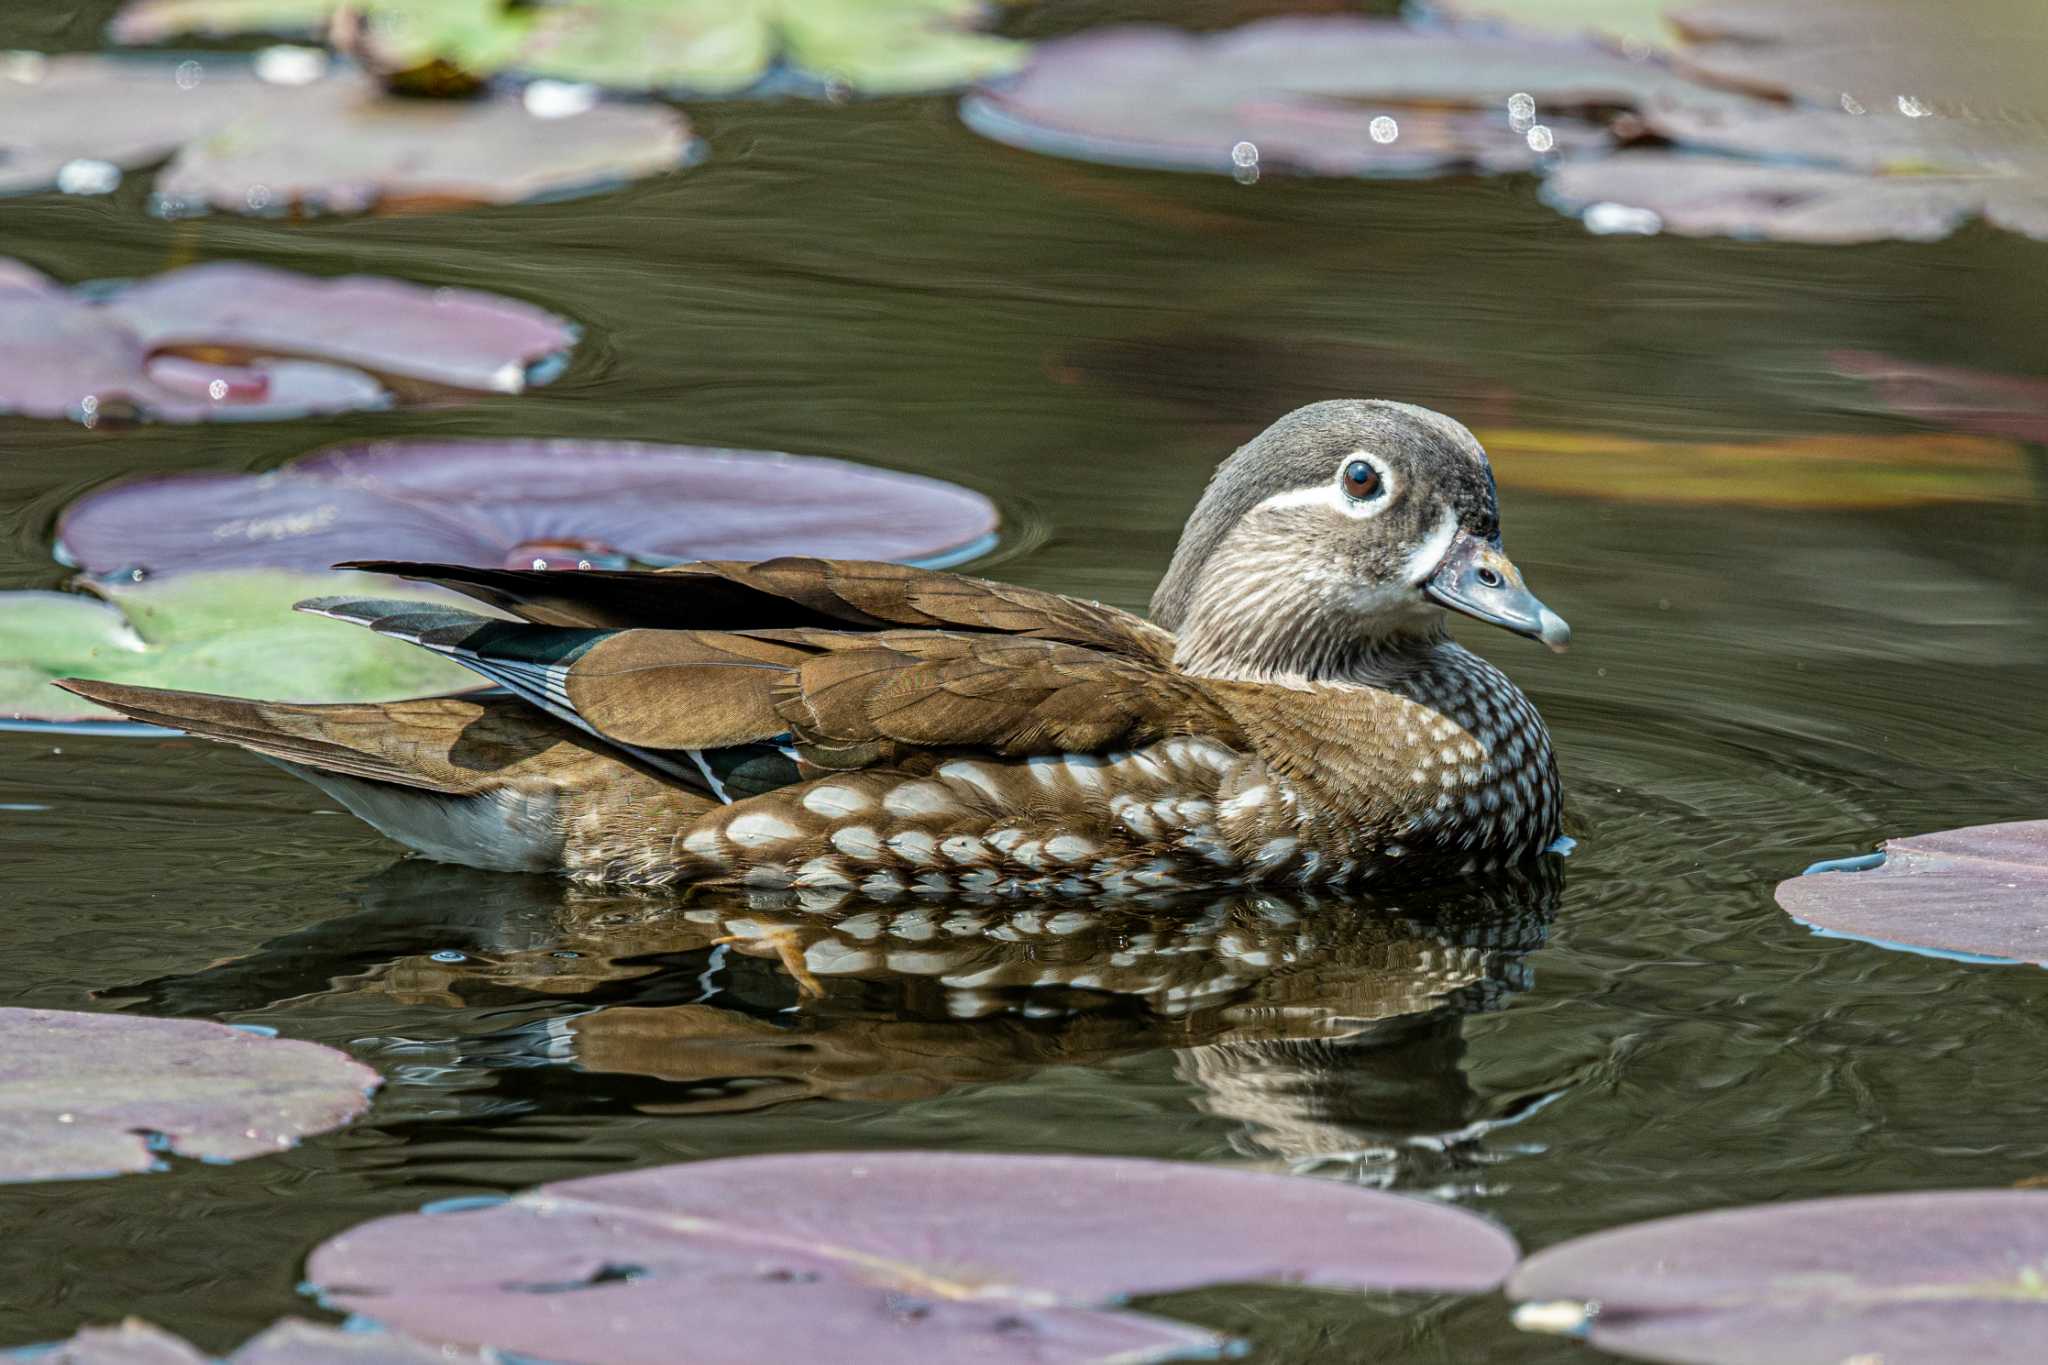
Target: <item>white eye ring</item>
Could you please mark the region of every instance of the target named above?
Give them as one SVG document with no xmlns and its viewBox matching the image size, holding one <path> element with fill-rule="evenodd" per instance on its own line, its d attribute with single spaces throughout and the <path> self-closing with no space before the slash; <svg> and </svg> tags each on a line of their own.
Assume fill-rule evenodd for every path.
<svg viewBox="0 0 2048 1365">
<path fill-rule="evenodd" d="M 1345 453 L 1336 463 L 1329 478 L 1316 484 L 1271 495 L 1258 504 L 1258 510 L 1321 506 L 1356 521 L 1375 517 L 1392 505 L 1400 491 L 1399 481 L 1384 461 L 1363 450 L 1354 450 Z M 1346 469 L 1353 463 L 1361 460 L 1372 466 L 1378 476 L 1378 489 L 1372 496 L 1361 499 L 1348 495 L 1343 486 Z"/>
</svg>

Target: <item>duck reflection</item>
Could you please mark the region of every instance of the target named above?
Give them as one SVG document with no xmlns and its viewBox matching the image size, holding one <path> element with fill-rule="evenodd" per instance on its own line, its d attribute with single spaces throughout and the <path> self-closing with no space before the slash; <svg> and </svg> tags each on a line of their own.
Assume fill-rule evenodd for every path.
<svg viewBox="0 0 2048 1365">
<path fill-rule="evenodd" d="M 1138 908 L 958 901 L 853 904 L 823 916 L 778 893 L 678 901 L 410 862 L 391 867 L 362 889 L 360 910 L 197 974 L 126 987 L 157 1013 L 226 1013 L 327 993 L 379 993 L 412 1010 L 539 1003 L 545 1018 L 527 1031 L 537 1058 L 593 1078 L 640 1078 L 630 1102 L 645 1113 L 716 1115 L 802 1101 L 905 1102 L 1057 1066 L 1096 1064 L 1169 1048 L 1203 1110 L 1241 1125 L 1238 1143 L 1249 1154 L 1300 1160 L 1352 1156 L 1375 1143 L 1452 1133 L 1473 1123 L 1482 1108 L 1460 1066 L 1462 1016 L 1497 1006 L 1529 983 L 1525 955 L 1541 945 L 1562 886 L 1556 867 L 1398 898 L 1346 902 L 1248 893 Z"/>
</svg>

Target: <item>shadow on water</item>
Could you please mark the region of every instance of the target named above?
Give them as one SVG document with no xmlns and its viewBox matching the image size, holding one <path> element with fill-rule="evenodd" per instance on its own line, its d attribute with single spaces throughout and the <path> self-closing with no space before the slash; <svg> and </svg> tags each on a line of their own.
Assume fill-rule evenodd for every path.
<svg viewBox="0 0 2048 1365">
<path fill-rule="evenodd" d="M 1371 1160 L 1388 1142 L 1456 1144 L 1489 1115 L 1460 1070 L 1462 1019 L 1495 1008 L 1532 983 L 1527 956 L 1542 946 L 1564 889 L 1555 858 L 1478 885 L 1357 903 L 1248 892 L 1139 908 L 953 900 L 854 904 L 820 917 L 777 895 L 671 898 L 601 893 L 550 879 L 504 876 L 416 861 L 393 864 L 359 889 L 359 909 L 196 971 L 107 988 L 107 1002 L 160 1015 L 242 1015 L 325 995 L 378 994 L 408 1007 L 482 1009 L 547 1001 L 559 1006 L 475 1046 L 497 1058 L 499 1088 L 550 1112 L 606 1109 L 675 1116 L 732 1114 L 818 1100 L 890 1104 L 932 1099 L 956 1088 L 1019 1080 L 1047 1068 L 1101 1065 L 1163 1051 L 1197 1096 L 1196 1108 L 1232 1124 L 1242 1154 L 1290 1161 Z"/>
</svg>

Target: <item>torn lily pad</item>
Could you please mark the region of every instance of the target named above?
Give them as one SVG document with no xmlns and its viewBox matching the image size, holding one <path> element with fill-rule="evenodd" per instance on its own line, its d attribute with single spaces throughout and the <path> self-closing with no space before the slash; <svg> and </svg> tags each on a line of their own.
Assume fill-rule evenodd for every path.
<svg viewBox="0 0 2048 1365">
<path fill-rule="evenodd" d="M 326 279 L 242 263 L 202 263 L 113 290 L 91 287 L 71 292 L 17 262 L 0 260 L 0 411 L 47 418 L 68 417 L 93 425 L 117 417 L 179 422 L 275 418 L 382 407 L 401 399 L 441 399 L 460 393 L 517 392 L 558 370 L 578 335 L 574 324 L 530 305 L 479 291 L 427 287 L 363 276 Z"/>
<path fill-rule="evenodd" d="M 572 0 L 546 5 L 511 5 L 499 0 L 356 0 L 341 31 L 363 60 L 402 85 L 415 86 L 432 69 L 484 78 L 507 72 L 639 92 L 709 95 L 848 88 L 880 95 L 949 89 L 1013 69 L 1022 61 L 1027 45 L 977 31 L 991 10 L 984 0 Z M 330 32 L 339 4 L 305 0 L 131 0 L 114 20 L 110 34 L 123 43 L 154 43 L 182 35 L 257 32 L 296 36 Z"/>
<path fill-rule="evenodd" d="M 594 191 L 674 169 L 688 161 L 694 147 L 682 115 L 660 106 L 601 102 L 553 107 L 511 92 L 465 101 L 406 100 L 385 94 L 373 79 L 354 69 L 303 69 L 225 57 L 176 61 L 80 54 L 29 57 L 0 68 L 0 192 L 26 192 L 58 186 L 65 167 L 91 160 L 130 171 L 165 163 L 155 183 L 156 208 L 173 217 L 212 211 L 264 214 L 411 211 L 508 203 Z"/>
<path fill-rule="evenodd" d="M 1499 1282 L 1514 1260 L 1513 1242 L 1495 1225 L 1455 1208 L 1325 1181 L 1154 1161 L 903 1151 L 772 1156 L 698 1162 L 544 1185 L 496 1206 L 380 1219 L 339 1235 L 313 1251 L 306 1273 L 330 1306 L 433 1340 L 595 1365 L 666 1365 L 685 1339 L 694 1365 L 749 1365 L 762 1360 L 828 1359 L 848 1365 L 916 1360 L 1021 1362 L 1147 1361 L 1225 1346 L 1213 1333 L 1112 1306 L 1132 1297 L 1224 1283 L 1277 1282 L 1341 1289 L 1483 1292 Z"/>
<path fill-rule="evenodd" d="M 1662 1219 L 1574 1240 L 1533 1255 L 1514 1272 L 1507 1293 L 1520 1302 L 1515 1321 L 1526 1329 L 1580 1335 L 1599 1350 L 1643 1360 L 1708 1365 L 1806 1365 L 1816 1362 L 1898 1365 L 2032 1365 L 2048 1337 L 2048 1191 L 1960 1190 L 1796 1201 Z"/>
<path fill-rule="evenodd" d="M 113 714 L 50 684 L 71 677 L 301 702 L 390 700 L 474 689 L 479 681 L 469 671 L 427 652 L 326 619 L 292 611 L 295 602 L 323 594 L 356 592 L 446 601 L 430 591 L 368 575 L 227 571 L 96 586 L 97 595 L 28 591 L 0 593 L 0 722 L 72 723 L 114 720 Z"/>
<path fill-rule="evenodd" d="M 1975 827 L 1887 840 L 1876 854 L 1821 863 L 1777 886 L 1778 905 L 1798 920 L 1824 932 L 1937 955 L 2048 965 L 2048 819 Z"/>
<path fill-rule="evenodd" d="M 514 567 L 649 567 L 696 559 L 759 559 L 794 553 L 936 565 L 957 563 L 987 547 L 996 525 L 996 510 L 986 497 L 938 480 L 818 457 L 629 442 L 395 440 L 330 449 L 266 474 L 177 474 L 121 484 L 87 496 L 67 509 L 58 523 L 59 557 L 98 574 L 140 568 L 152 574 L 268 565 L 314 572 L 348 559 L 393 559 Z"/>
<path fill-rule="evenodd" d="M 1088 161 L 1238 175 L 1271 170 L 1330 176 L 1441 174 L 1457 170 L 1501 172 L 1539 169 L 1553 156 L 1608 148 L 1615 114 L 1669 107 L 1731 108 L 1747 104 L 1745 97 L 1692 85 L 1653 61 L 1633 61 L 1598 46 L 1502 32 L 1414 28 L 1391 22 L 1338 16 L 1274 18 L 1213 35 L 1142 26 L 1100 29 L 1042 45 L 1019 77 L 983 87 L 962 104 L 962 117 L 976 132 L 1029 150 Z"/>
<path fill-rule="evenodd" d="M 2048 239 L 2048 141 L 2018 126 L 1881 112 L 1854 114 L 1831 109 L 1764 109 L 1737 111 L 1664 110 L 1647 116 L 1647 127 L 1684 150 L 1636 150 L 1563 164 L 1544 186 L 1545 200 L 1595 226 L 1619 209 L 1654 215 L 1654 229 L 1693 236 L 1726 236 L 1833 244 L 1891 240 L 1937 241 L 1975 218 L 2038 239 Z"/>
<path fill-rule="evenodd" d="M 207 1021 L 0 1007 L 0 1182 L 80 1178 L 159 1169 L 158 1150 L 201 1160 L 236 1161 L 288 1149 L 303 1137 L 337 1128 L 362 1112 L 379 1081 L 376 1072 L 332 1049 L 308 1042 L 275 1039 Z"/>
<path fill-rule="evenodd" d="M 297 1319 L 283 1319 L 227 1356 L 226 1365 L 483 1365 L 484 1356 L 433 1346 L 390 1333 L 332 1328 Z M 33 1365 L 213 1365 L 215 1360 L 188 1342 L 143 1320 L 131 1318 L 113 1327 L 85 1327 L 65 1341 L 47 1348 L 31 1348 L 15 1354 Z"/>
</svg>

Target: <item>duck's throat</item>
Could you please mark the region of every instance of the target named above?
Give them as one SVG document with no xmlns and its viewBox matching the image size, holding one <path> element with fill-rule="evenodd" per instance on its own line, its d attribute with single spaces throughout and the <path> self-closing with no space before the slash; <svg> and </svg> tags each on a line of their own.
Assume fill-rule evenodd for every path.
<svg viewBox="0 0 2048 1365">
<path fill-rule="evenodd" d="M 1177 633 L 1175 666 L 1190 675 L 1242 681 L 1300 684 L 1378 682 L 1404 671 L 1445 638 L 1440 611 L 1372 617 L 1329 600 L 1316 584 L 1295 579 L 1236 576 L 1226 585 L 1208 584 L 1195 596 Z"/>
</svg>

